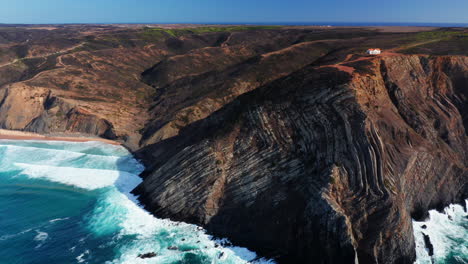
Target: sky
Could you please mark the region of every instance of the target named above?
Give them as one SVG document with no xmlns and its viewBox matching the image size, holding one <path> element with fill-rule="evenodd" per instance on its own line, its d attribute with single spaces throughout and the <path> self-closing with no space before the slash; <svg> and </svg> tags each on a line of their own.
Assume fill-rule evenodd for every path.
<svg viewBox="0 0 468 264">
<path fill-rule="evenodd" d="M 349 22 L 426 23 L 468 23 L 468 0 L 389 0 L 385 1 L 357 0 L 193 0 L 46 0 L 0 0 L 0 23 L 17 23 L 36 24 L 59 23 L 272 23 L 287 22 L 291 23 L 300 22 Z"/>
</svg>

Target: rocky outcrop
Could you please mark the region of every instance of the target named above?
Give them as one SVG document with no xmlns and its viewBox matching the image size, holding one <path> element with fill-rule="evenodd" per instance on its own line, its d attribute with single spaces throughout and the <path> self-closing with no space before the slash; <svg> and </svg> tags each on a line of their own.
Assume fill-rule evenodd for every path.
<svg viewBox="0 0 468 264">
<path fill-rule="evenodd" d="M 148 252 L 150 253 L 140 254 L 139 253 L 138 258 L 144 259 L 156 257 L 157 255 L 157 254 L 153 252 Z"/>
<path fill-rule="evenodd" d="M 264 29 L 243 27 L 182 29 L 176 28 L 142 28 L 131 26 L 72 25 L 52 26 L 46 30 L 32 27 L 0 28 L 0 128 L 32 131 L 45 134 L 68 133 L 96 136 L 119 140 L 145 163 L 144 181 L 135 191 L 145 206 L 155 215 L 202 225 L 215 235 L 230 238 L 234 243 L 247 246 L 284 263 L 412 263 L 415 256 L 411 218 L 424 218 L 429 208 L 439 208 L 467 197 L 468 66 L 467 57 L 455 56 L 403 55 L 395 52 L 415 50 L 435 54 L 464 54 L 463 37 L 467 29 L 437 30 L 430 34 L 378 32 L 369 28 L 332 28 L 300 27 Z M 365 49 L 377 46 L 384 49 L 384 55 L 376 57 L 362 56 Z M 450 39 L 436 39 L 441 33 Z M 418 42 L 431 37 L 436 38 L 429 42 Z"/>
<path fill-rule="evenodd" d="M 334 65 L 326 66 L 310 66 L 242 95 L 216 112 L 181 129 L 178 135 L 143 148 L 137 154 L 147 165 L 144 181 L 135 191 L 149 210 L 158 216 L 200 224 L 216 235 L 230 238 L 235 243 L 253 248 L 266 255 L 278 257 L 283 263 L 413 263 L 415 256 L 411 217 L 420 218 L 429 209 L 460 201 L 468 195 L 466 108 L 467 103 L 468 61 L 466 57 L 440 57 L 391 55 L 344 67 Z"/>
<path fill-rule="evenodd" d="M 15 86 L 3 90 L 3 94 L 0 98 L 0 127 L 5 129 L 20 130 L 25 130 L 42 134 L 57 133 L 77 133 L 90 135 L 94 135 L 110 139 L 116 139 L 112 124 L 110 122 L 74 105 L 74 104 L 53 95 L 50 89 L 36 89 L 33 94 L 26 86 Z"/>
<path fill-rule="evenodd" d="M 431 258 L 434 254 L 434 249 L 429 236 L 423 233 L 423 237 L 425 246 L 426 247 L 428 251 L 428 254 Z"/>
</svg>

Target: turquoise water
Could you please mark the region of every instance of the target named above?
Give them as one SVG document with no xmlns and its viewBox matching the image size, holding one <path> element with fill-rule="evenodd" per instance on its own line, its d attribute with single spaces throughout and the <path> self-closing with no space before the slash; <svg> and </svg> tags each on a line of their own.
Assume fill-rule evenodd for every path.
<svg viewBox="0 0 468 264">
<path fill-rule="evenodd" d="M 245 263 L 256 258 L 256 254 L 246 249 L 229 245 L 224 241 L 214 241 L 199 228 L 192 225 L 154 218 L 135 203 L 136 199 L 128 193 L 142 181 L 137 175 L 144 169 L 124 148 L 95 142 L 81 143 L 34 141 L 18 141 L 0 140 L 0 264 L 17 264 L 119 263 L 137 264 L 142 263 L 191 263 Z M 153 252 L 158 256 L 141 260 L 137 255 Z M 274 263 L 262 259 L 253 263 Z"/>
<path fill-rule="evenodd" d="M 413 226 L 416 243 L 416 247 L 417 259 L 416 264 L 429 264 L 433 263 L 448 264 L 468 264 L 468 213 L 462 205 L 451 205 L 443 210 L 445 212 L 438 212 L 432 209 L 429 213 L 429 219 L 426 221 L 413 221 Z M 434 250 L 434 255 L 430 257 L 424 241 L 423 234 L 428 235 Z M 468 203 L 467 199 L 464 203 Z"/>
</svg>

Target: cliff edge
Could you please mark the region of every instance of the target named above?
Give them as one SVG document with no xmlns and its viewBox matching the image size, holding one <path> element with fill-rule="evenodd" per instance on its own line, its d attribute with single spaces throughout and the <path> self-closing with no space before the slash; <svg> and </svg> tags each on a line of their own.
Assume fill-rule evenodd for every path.
<svg viewBox="0 0 468 264">
<path fill-rule="evenodd" d="M 231 239 L 236 244 L 246 246 L 283 263 L 414 263 L 415 253 L 411 219 L 424 219 L 429 209 L 440 208 L 467 198 L 468 120 L 468 30 L 464 28 L 424 28 L 397 30 L 390 28 L 311 27 L 172 25 L 57 25 L 48 27 L 4 26 L 0 27 L 0 129 L 34 132 L 47 135 L 99 137 L 115 140 L 132 150 L 146 165 L 143 182 L 135 191 L 148 210 L 157 216 L 194 223 L 206 227 L 211 234 Z M 364 55 L 368 48 L 381 48 L 384 54 L 376 56 Z"/>
<path fill-rule="evenodd" d="M 468 195 L 467 139 L 468 58 L 461 56 L 437 57 L 393 54 L 386 56 L 351 61 L 338 65 L 308 66 L 287 76 L 240 96 L 208 117 L 183 128 L 179 135 L 146 147 L 136 153 L 149 165 L 144 181 L 136 190 L 147 209 L 159 216 L 199 224 L 217 236 L 229 237 L 235 243 L 251 247 L 269 256 L 277 257 L 283 263 L 412 263 L 416 258 L 411 218 L 423 218 L 429 208 L 440 208 L 450 203 L 459 202 Z"/>
</svg>

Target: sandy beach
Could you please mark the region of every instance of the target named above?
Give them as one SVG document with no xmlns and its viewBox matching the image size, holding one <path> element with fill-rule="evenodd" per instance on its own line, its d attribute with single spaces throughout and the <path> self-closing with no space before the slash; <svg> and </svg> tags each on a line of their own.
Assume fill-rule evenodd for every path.
<svg viewBox="0 0 468 264">
<path fill-rule="evenodd" d="M 97 138 L 76 136 L 49 136 L 28 132 L 0 129 L 0 139 L 19 140 L 40 140 L 57 141 L 80 142 L 96 141 L 114 145 L 122 145 L 119 142 L 111 140 L 101 138 Z"/>
</svg>

